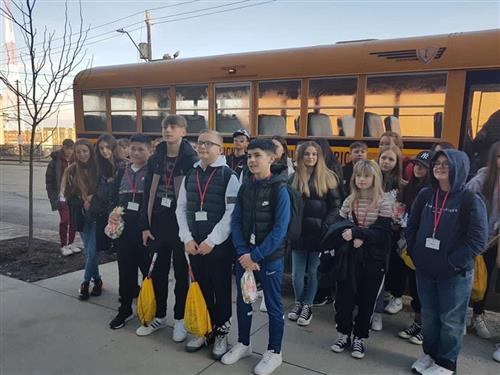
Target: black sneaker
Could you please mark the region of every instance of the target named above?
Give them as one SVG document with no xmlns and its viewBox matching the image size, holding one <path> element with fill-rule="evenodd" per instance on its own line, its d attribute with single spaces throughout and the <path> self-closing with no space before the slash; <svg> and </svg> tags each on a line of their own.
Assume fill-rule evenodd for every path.
<svg viewBox="0 0 500 375">
<path fill-rule="evenodd" d="M 355 359 L 360 359 L 364 358 L 365 354 L 364 339 L 356 337 L 354 337 L 352 344 L 352 351 L 351 353 L 352 357 L 357 358 Z"/>
<path fill-rule="evenodd" d="M 343 334 L 339 333 L 336 342 L 331 346 L 331 350 L 334 352 L 339 353 L 343 352 L 345 348 L 349 346 L 351 342 L 350 336 L 348 335 Z"/>
<path fill-rule="evenodd" d="M 410 326 L 403 330 L 398 333 L 399 338 L 408 339 L 420 333 L 421 331 L 421 324 L 414 321 Z"/>
<path fill-rule="evenodd" d="M 316 296 L 312 306 L 315 307 L 325 306 L 326 305 L 334 303 L 332 302 L 334 301 L 332 296 L 330 295 L 326 295 L 324 296 Z"/>
<path fill-rule="evenodd" d="M 297 324 L 301 326 L 305 326 L 309 325 L 312 319 L 312 311 L 310 306 L 306 304 L 304 304 L 301 311 L 300 315 L 297 321 Z"/>
<path fill-rule="evenodd" d="M 133 317 L 133 312 L 131 311 L 127 313 L 125 313 L 119 312 L 115 317 L 109 324 L 110 328 L 113 329 L 119 329 L 125 326 L 127 321 L 131 320 Z"/>
<path fill-rule="evenodd" d="M 89 292 L 89 282 L 83 282 L 80 287 L 79 291 L 79 295 L 78 298 L 83 301 L 86 300 L 88 300 L 90 295 Z"/>
<path fill-rule="evenodd" d="M 287 315 L 289 320 L 296 321 L 299 317 L 302 310 L 302 306 L 303 306 L 302 302 L 296 302 L 294 307 Z"/>
</svg>

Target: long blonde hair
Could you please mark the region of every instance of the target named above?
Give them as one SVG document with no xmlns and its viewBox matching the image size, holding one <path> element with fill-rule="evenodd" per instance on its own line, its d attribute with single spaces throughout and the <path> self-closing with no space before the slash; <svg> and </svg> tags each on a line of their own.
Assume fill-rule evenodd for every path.
<svg viewBox="0 0 500 375">
<path fill-rule="evenodd" d="M 309 180 L 312 179 L 312 185 L 316 194 L 321 198 L 327 194 L 329 190 L 338 188 L 338 176 L 326 166 L 325 159 L 321 147 L 315 141 L 307 141 L 300 145 L 297 151 L 297 166 L 291 186 L 306 197 L 311 197 L 311 192 L 309 186 Z M 304 163 L 304 155 L 307 148 L 312 147 L 317 151 L 317 163 L 315 164 L 313 172 L 310 177 L 307 171 L 307 168 Z"/>
<path fill-rule="evenodd" d="M 351 210 L 354 208 L 354 202 L 358 201 L 361 197 L 361 190 L 357 187 L 355 182 L 356 176 L 373 176 L 373 184 L 371 188 L 371 201 L 369 205 L 369 208 L 373 209 L 377 207 L 384 194 L 382 179 L 382 173 L 377 163 L 371 160 L 360 160 L 354 165 L 352 177 L 350 183 L 351 193 L 348 197 Z"/>
</svg>

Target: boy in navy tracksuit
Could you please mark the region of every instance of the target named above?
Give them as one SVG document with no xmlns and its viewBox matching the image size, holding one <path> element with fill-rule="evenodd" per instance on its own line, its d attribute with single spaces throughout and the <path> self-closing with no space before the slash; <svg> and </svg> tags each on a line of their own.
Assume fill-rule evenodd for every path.
<svg viewBox="0 0 500 375">
<path fill-rule="evenodd" d="M 137 294 L 138 267 L 145 277 L 149 260 L 147 249 L 142 245 L 142 232 L 138 227 L 139 209 L 142 202 L 147 161 L 152 149 L 152 141 L 148 135 L 138 134 L 131 137 L 130 142 L 130 157 L 131 161 L 118 169 L 114 180 L 113 199 L 115 205 L 125 208 L 122 217 L 124 221 L 124 229 L 120 237 L 115 240 L 119 274 L 119 293 L 121 302 L 117 316 L 109 324 L 111 329 L 121 329 L 133 315 L 132 308 L 132 300 Z M 119 218 L 110 214 L 110 221 L 119 222 Z"/>
<path fill-rule="evenodd" d="M 286 186 L 288 178 L 285 165 L 273 165 L 275 157 L 276 147 L 270 139 L 256 139 L 251 142 L 248 148 L 248 166 L 252 175 L 240 190 L 231 223 L 231 232 L 238 259 L 235 265 L 237 290 L 238 342 L 231 350 L 222 357 L 222 364 L 234 364 L 241 358 L 251 355 L 252 351 L 250 344 L 250 331 L 252 319 L 252 306 L 243 302 L 240 281 L 245 270 L 257 272 L 260 278 L 263 289 L 269 317 L 269 343 L 262 359 L 255 368 L 255 374 L 269 374 L 282 364 L 281 346 L 284 324 L 281 297 L 281 287 L 284 265 L 285 239 L 291 216 L 291 202 Z M 272 189 L 279 189 L 274 203 L 272 201 Z"/>
<path fill-rule="evenodd" d="M 240 184 L 235 174 L 226 163 L 226 158 L 222 154 L 223 140 L 219 133 L 208 130 L 200 133 L 197 144 L 197 150 L 200 160 L 183 180 L 180 189 L 176 213 L 179 226 L 179 236 L 184 245 L 184 249 L 189 255 L 192 271 L 195 279 L 199 284 L 208 307 L 215 335 L 215 341 L 212 352 L 213 358 L 219 360 L 227 351 L 227 335 L 231 326 L 230 319 L 232 312 L 231 290 L 232 268 L 234 250 L 230 238 L 230 222 Z M 186 345 L 186 351 L 191 352 L 199 350 L 206 342 L 206 337 L 193 337 Z"/>
</svg>

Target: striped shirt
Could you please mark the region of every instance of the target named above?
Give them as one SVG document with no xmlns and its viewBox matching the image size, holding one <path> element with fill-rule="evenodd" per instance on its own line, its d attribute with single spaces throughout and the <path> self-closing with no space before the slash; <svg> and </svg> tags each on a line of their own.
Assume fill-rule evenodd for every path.
<svg viewBox="0 0 500 375">
<path fill-rule="evenodd" d="M 361 198 L 352 205 L 357 219 L 357 224 L 354 220 L 351 209 L 352 195 L 348 196 L 344 201 L 340 212 L 340 216 L 353 222 L 362 227 L 368 227 L 376 221 L 378 216 L 391 218 L 395 201 L 394 197 L 391 194 L 385 193 L 378 203 L 377 207 L 368 209 L 372 199 Z"/>
</svg>

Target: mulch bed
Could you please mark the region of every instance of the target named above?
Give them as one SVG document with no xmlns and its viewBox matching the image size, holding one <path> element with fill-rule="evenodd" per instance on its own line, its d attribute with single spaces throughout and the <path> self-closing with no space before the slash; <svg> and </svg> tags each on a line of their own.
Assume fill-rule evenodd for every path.
<svg viewBox="0 0 500 375">
<path fill-rule="evenodd" d="M 28 246 L 28 237 L 20 237 L 11 239 L 0 241 L 0 274 L 28 282 L 33 282 L 84 269 L 85 262 L 83 252 L 65 256 L 61 255 L 59 243 L 34 238 L 34 247 L 31 253 L 27 252 Z M 100 264 L 107 263 L 116 260 L 116 254 L 100 253 Z"/>
</svg>

